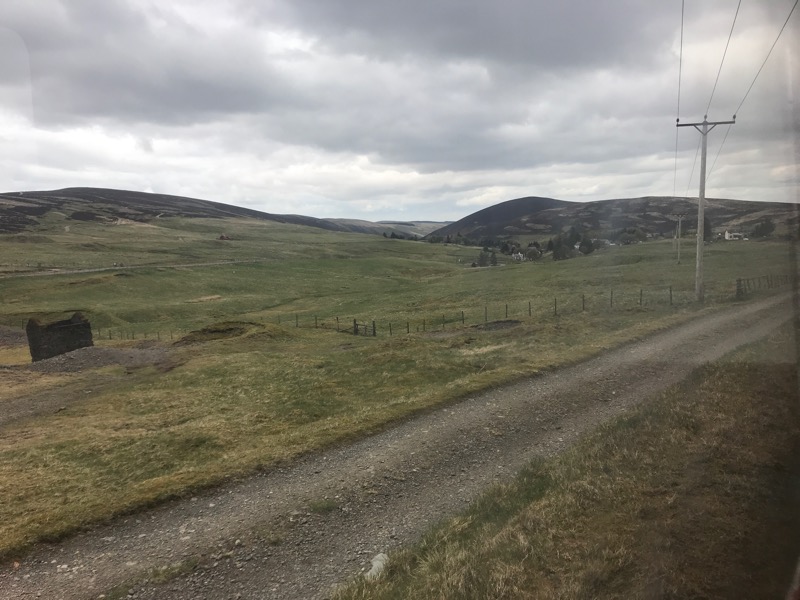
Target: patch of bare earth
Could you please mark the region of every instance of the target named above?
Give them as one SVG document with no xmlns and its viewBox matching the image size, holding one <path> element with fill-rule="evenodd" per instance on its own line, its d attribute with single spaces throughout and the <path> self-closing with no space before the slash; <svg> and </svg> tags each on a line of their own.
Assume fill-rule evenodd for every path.
<svg viewBox="0 0 800 600">
<path fill-rule="evenodd" d="M 85 385 L 80 378 L 71 376 L 110 366 L 118 366 L 133 369 L 149 366 L 170 365 L 169 351 L 165 347 L 155 344 L 144 342 L 136 347 L 123 348 L 92 346 L 47 359 L 23 365 L 0 365 L 0 384 L 10 389 L 19 389 L 20 393 L 11 394 L 0 400 L 0 427 L 19 419 L 58 412 L 74 401 L 82 399 L 85 393 Z M 104 385 L 113 379 L 106 375 L 94 378 L 95 387 Z"/>
<path fill-rule="evenodd" d="M 678 382 L 699 365 L 717 359 L 741 345 L 760 339 L 792 318 L 790 301 L 783 297 L 735 307 L 674 328 L 568 368 L 469 397 L 460 403 L 413 418 L 358 442 L 304 458 L 243 480 L 115 521 L 53 545 L 42 544 L 27 555 L 10 560 L 0 568 L 0 599 L 36 598 L 71 599 L 104 597 L 115 585 L 121 596 L 140 599 L 327 598 L 336 584 L 365 570 L 374 555 L 413 541 L 435 522 L 459 510 L 493 483 L 506 481 L 533 458 L 559 453 L 589 431 Z"/>
</svg>

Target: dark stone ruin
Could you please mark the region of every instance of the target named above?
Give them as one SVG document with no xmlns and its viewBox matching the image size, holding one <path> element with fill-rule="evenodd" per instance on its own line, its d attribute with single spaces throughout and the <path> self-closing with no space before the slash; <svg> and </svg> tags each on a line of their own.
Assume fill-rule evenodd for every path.
<svg viewBox="0 0 800 600">
<path fill-rule="evenodd" d="M 30 318 L 26 326 L 26 330 L 30 352 L 33 362 L 53 357 L 86 347 L 93 346 L 92 333 L 90 323 L 80 312 L 76 312 L 70 319 L 44 324 L 37 319 Z"/>
</svg>

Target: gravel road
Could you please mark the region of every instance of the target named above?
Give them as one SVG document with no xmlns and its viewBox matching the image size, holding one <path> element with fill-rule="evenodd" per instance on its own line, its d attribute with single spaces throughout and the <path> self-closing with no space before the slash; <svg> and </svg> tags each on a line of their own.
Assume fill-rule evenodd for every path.
<svg viewBox="0 0 800 600">
<path fill-rule="evenodd" d="M 567 368 L 470 397 L 457 404 L 410 419 L 379 434 L 207 492 L 117 520 L 54 545 L 41 545 L 17 563 L 0 565 L 0 599 L 40 598 L 53 599 L 103 598 L 110 588 L 123 582 L 135 582 L 126 597 L 141 599 L 300 599 L 327 598 L 333 586 L 368 569 L 371 557 L 417 539 L 429 526 L 464 507 L 491 484 L 507 480 L 534 457 L 557 454 L 587 432 L 681 380 L 696 366 L 719 358 L 743 344 L 760 339 L 792 318 L 791 299 L 785 295 L 734 307 L 695 320 Z M 199 561 L 193 569 L 162 584 L 147 582 L 147 574 L 191 559 Z"/>
</svg>

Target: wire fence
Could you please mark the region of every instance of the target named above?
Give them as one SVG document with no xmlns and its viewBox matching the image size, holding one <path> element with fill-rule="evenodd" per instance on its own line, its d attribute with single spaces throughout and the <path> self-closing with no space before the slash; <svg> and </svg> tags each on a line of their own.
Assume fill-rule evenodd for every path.
<svg viewBox="0 0 800 600">
<path fill-rule="evenodd" d="M 333 330 L 354 335 L 377 337 L 431 332 L 462 327 L 471 327 L 511 320 L 524 321 L 560 318 L 583 313 L 593 314 L 629 311 L 647 311 L 685 308 L 696 303 L 694 291 L 666 286 L 654 287 L 610 287 L 604 290 L 595 289 L 587 292 L 554 294 L 550 296 L 539 295 L 527 301 L 489 302 L 466 309 L 433 309 L 416 311 L 412 316 L 383 317 L 333 316 L 308 312 L 249 319 L 254 322 L 295 328 Z M 151 323 L 147 324 L 93 328 L 94 340 L 177 342 L 191 332 L 202 330 L 203 326 L 169 327 Z M 719 301 L 744 300 L 754 295 L 788 286 L 793 282 L 789 274 L 773 274 L 747 278 L 738 278 L 728 290 L 723 290 L 716 296 Z M 21 325 L 23 329 L 27 326 L 24 320 Z"/>
<path fill-rule="evenodd" d="M 602 291 L 555 295 L 548 298 L 538 297 L 527 302 L 489 303 L 466 310 L 433 312 L 404 319 L 358 319 L 346 320 L 335 317 L 323 318 L 317 315 L 293 315 L 294 327 L 308 327 L 328 329 L 360 335 L 397 335 L 440 331 L 450 328 L 485 325 L 511 319 L 522 320 L 557 318 L 584 313 L 611 313 L 615 311 L 645 311 L 658 309 L 683 308 L 697 304 L 694 290 L 674 289 L 671 285 L 657 288 L 612 288 Z M 731 286 L 717 295 L 719 301 L 743 300 L 763 291 L 774 290 L 791 285 L 792 280 L 789 274 L 774 274 L 750 278 L 740 278 Z M 277 324 L 286 324 L 287 320 L 278 318 Z"/>
<path fill-rule="evenodd" d="M 564 317 L 581 313 L 594 313 L 618 311 L 647 310 L 658 308 L 681 307 L 690 305 L 694 300 L 693 293 L 684 290 L 678 291 L 669 286 L 661 288 L 611 289 L 601 292 L 554 295 L 547 298 L 540 296 L 530 300 L 499 303 L 487 303 L 479 307 L 473 307 L 467 310 L 429 311 L 425 314 L 416 314 L 413 318 L 353 319 L 344 320 L 338 317 L 323 318 L 309 315 L 294 315 L 294 327 L 309 327 L 329 329 L 361 335 L 397 335 L 438 331 L 461 327 L 471 327 L 512 320 L 516 321 Z M 286 324 L 285 320 L 279 320 L 277 324 Z"/>
<path fill-rule="evenodd" d="M 792 284 L 792 280 L 789 274 L 784 274 L 772 275 L 768 274 L 753 278 L 738 278 L 736 281 L 736 299 L 743 299 L 754 292 L 762 290 L 771 290 L 786 287 Z"/>
</svg>

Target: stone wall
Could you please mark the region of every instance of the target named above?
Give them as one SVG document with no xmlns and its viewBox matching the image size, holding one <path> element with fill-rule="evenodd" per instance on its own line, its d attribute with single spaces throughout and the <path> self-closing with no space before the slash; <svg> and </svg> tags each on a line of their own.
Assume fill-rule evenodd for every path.
<svg viewBox="0 0 800 600">
<path fill-rule="evenodd" d="M 36 319 L 29 319 L 26 328 L 27 337 L 32 360 L 34 362 L 67 353 L 83 347 L 93 346 L 93 341 L 90 323 L 80 312 L 76 312 L 70 319 L 45 324 Z"/>
</svg>

